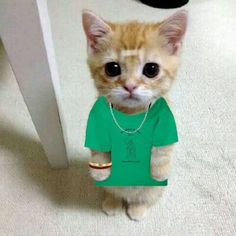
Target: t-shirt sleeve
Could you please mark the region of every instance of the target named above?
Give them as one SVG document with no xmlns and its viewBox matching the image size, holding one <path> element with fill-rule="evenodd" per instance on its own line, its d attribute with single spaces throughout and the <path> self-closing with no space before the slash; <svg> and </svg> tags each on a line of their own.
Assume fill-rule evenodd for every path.
<svg viewBox="0 0 236 236">
<path fill-rule="evenodd" d="M 109 135 L 108 127 L 108 123 L 106 121 L 103 117 L 103 114 L 101 110 L 99 111 L 95 105 L 90 111 L 87 123 L 86 132 L 85 142 L 84 146 L 94 150 L 101 151 L 110 151 L 111 149 L 111 143 Z"/>
<path fill-rule="evenodd" d="M 154 129 L 153 138 L 153 146 L 159 147 L 157 146 L 163 146 L 175 143 L 176 142 L 178 142 L 178 137 L 176 125 L 174 117 L 168 105 L 164 99 L 163 99 L 162 103 L 160 107 L 159 114 L 158 116 L 156 125 Z"/>
</svg>

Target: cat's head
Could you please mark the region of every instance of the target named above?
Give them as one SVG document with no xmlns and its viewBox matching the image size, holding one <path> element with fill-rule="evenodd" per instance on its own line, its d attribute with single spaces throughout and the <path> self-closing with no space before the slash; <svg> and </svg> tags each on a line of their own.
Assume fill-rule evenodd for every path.
<svg viewBox="0 0 236 236">
<path fill-rule="evenodd" d="M 134 108 L 147 105 L 154 99 L 164 95 L 169 90 L 174 79 L 178 66 L 180 50 L 187 23 L 187 13 L 184 9 L 179 11 L 162 22 L 154 23 L 146 23 L 135 21 L 124 23 L 114 23 L 106 21 L 99 17 L 89 10 L 83 10 L 83 25 L 88 44 L 88 64 L 93 78 L 100 95 L 105 95 L 110 102 L 119 106 Z"/>
</svg>

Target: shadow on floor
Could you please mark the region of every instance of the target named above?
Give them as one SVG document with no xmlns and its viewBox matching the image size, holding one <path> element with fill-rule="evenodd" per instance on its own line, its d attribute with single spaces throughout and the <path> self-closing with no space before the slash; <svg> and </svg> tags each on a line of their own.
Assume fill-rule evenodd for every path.
<svg viewBox="0 0 236 236">
<path fill-rule="evenodd" d="M 88 159 L 85 157 L 79 157 L 77 161 L 73 163 L 71 163 L 70 168 L 57 170 L 50 168 L 47 162 L 47 160 L 40 142 L 17 131 L 8 126 L 0 124 L 0 148 L 4 150 L 10 151 L 11 155 L 10 156 L 15 160 L 5 160 L 3 155 L 3 162 L 12 163 L 12 166 L 15 170 L 16 178 L 22 178 L 27 180 L 32 186 L 32 191 L 36 190 L 37 192 L 41 193 L 55 204 L 62 207 L 68 207 L 77 209 L 88 208 L 100 211 L 100 206 L 103 194 L 103 190 L 95 186 L 89 175 L 87 161 L 82 161 L 79 159 Z"/>
</svg>

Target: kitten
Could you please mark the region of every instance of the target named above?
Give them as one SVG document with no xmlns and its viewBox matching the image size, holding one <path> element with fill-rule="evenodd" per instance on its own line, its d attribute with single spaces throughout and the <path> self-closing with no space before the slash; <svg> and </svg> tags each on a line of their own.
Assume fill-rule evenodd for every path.
<svg viewBox="0 0 236 236">
<path fill-rule="evenodd" d="M 127 23 L 114 23 L 106 21 L 97 16 L 92 11 L 83 10 L 83 26 L 87 38 L 88 48 L 88 63 L 94 82 L 99 94 L 106 96 L 107 100 L 113 104 L 116 109 L 128 114 L 137 113 L 145 111 L 150 103 L 162 96 L 166 96 L 174 80 L 178 66 L 182 41 L 187 25 L 187 13 L 184 9 L 179 11 L 162 22 L 156 23 L 145 23 L 136 21 L 132 21 Z M 123 200 L 127 205 L 127 213 L 130 218 L 134 220 L 141 220 L 146 214 L 148 209 L 158 201 L 166 187 L 152 186 L 104 186 L 106 196 L 102 205 L 103 210 L 109 215 L 113 215 L 119 212 L 123 207 Z M 171 155 L 174 144 L 166 146 L 152 148 L 151 165 L 151 173 L 152 177 L 158 180 L 164 180 L 168 177 L 171 161 Z M 110 153 L 91 150 L 91 161 L 103 163 L 111 162 Z M 103 180 L 109 177 L 110 173 L 110 169 L 99 170 L 90 168 L 91 176 L 96 180 Z M 155 63 L 150 67 L 145 63 Z"/>
</svg>

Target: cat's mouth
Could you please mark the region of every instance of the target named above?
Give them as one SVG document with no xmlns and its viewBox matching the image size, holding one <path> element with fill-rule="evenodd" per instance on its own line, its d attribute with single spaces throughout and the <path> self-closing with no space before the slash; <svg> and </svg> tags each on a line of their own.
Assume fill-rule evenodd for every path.
<svg viewBox="0 0 236 236">
<path fill-rule="evenodd" d="M 136 96 L 131 93 L 132 94 L 130 94 L 123 99 L 125 100 L 132 100 L 139 101 L 139 100 Z"/>
</svg>

